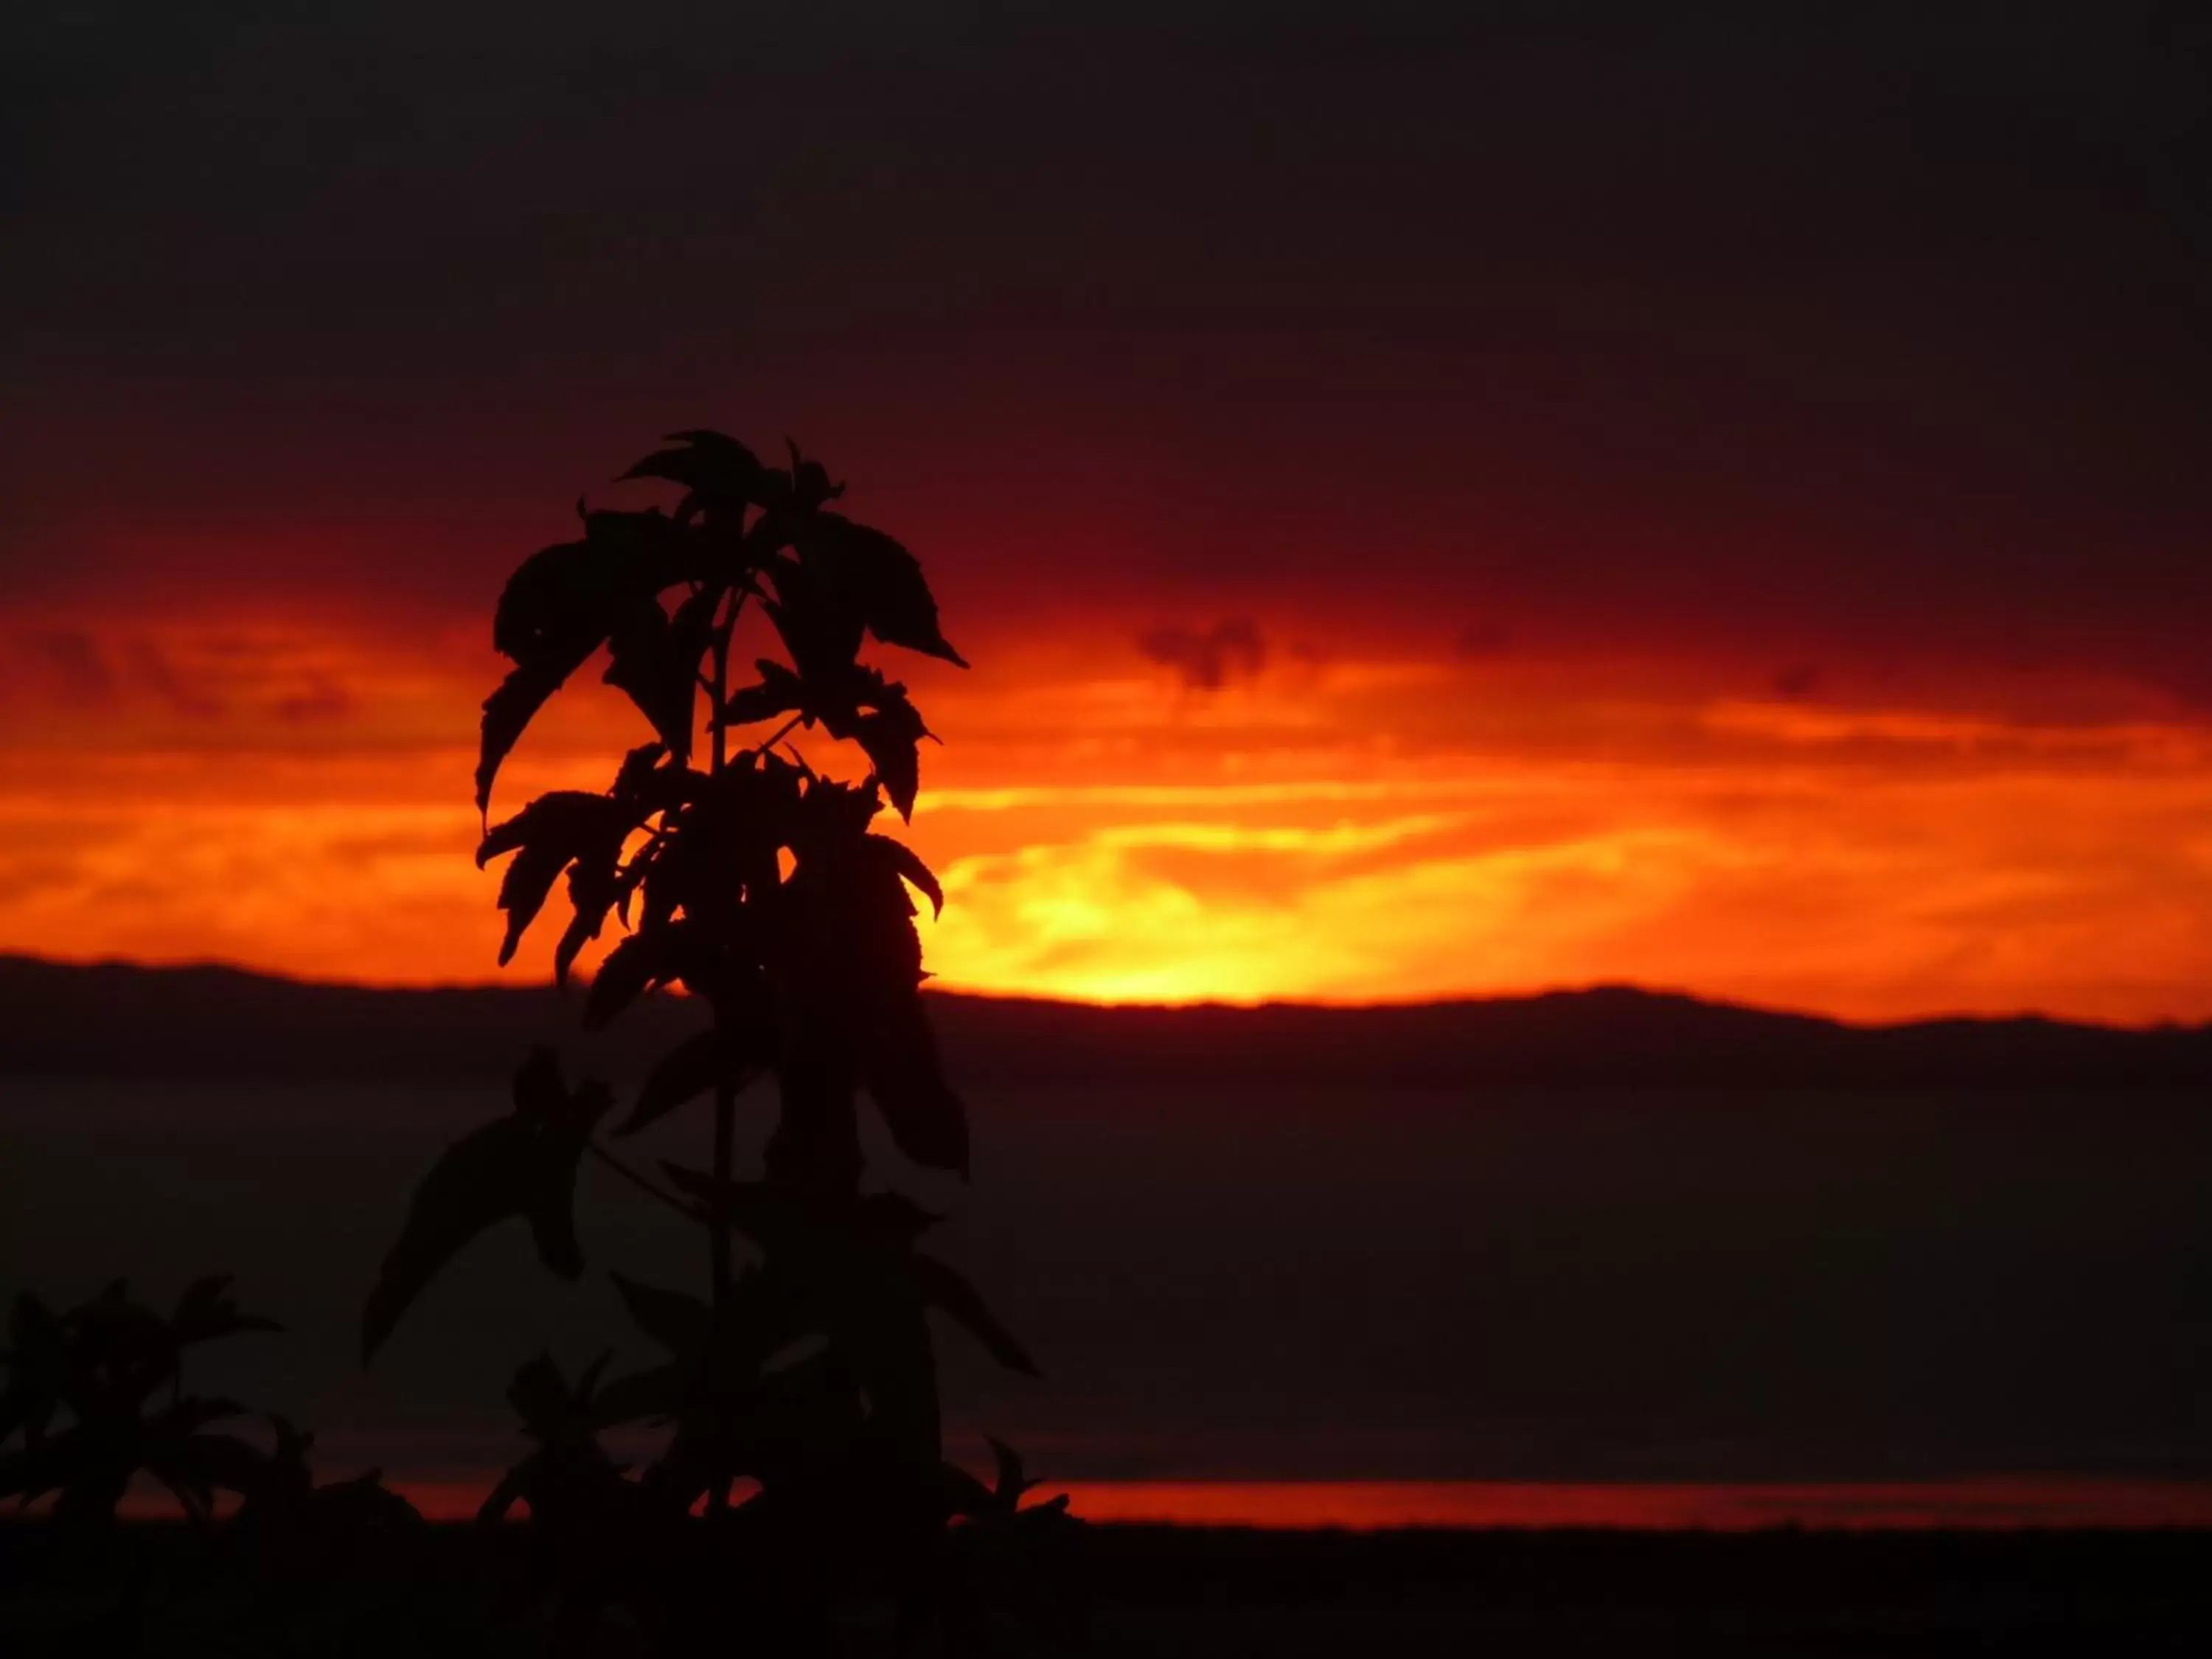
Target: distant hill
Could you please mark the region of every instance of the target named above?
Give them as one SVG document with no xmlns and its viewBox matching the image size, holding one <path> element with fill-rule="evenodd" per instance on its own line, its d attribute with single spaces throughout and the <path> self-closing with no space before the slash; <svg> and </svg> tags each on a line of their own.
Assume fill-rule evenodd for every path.
<svg viewBox="0 0 2212 1659">
<path fill-rule="evenodd" d="M 2191 1088 L 2212 1084 L 2212 1026 L 2124 1030 L 2028 1018 L 1944 1020 L 1869 1028 L 1623 987 L 1520 997 L 1370 1007 L 1115 1007 L 937 994 L 933 1006 L 952 1074 L 964 1082 L 1070 1081 L 1478 1087 L 1490 1085 Z M 67 964 L 0 955 L 0 1075 L 343 1078 L 357 1080 L 504 1076 L 529 1042 L 554 1040 L 580 1062 L 617 1077 L 632 1076 L 700 1017 L 683 998 L 653 998 L 607 1033 L 587 1037 L 575 1023 L 581 996 L 544 988 L 381 989 L 290 981 L 227 968 Z"/>
</svg>

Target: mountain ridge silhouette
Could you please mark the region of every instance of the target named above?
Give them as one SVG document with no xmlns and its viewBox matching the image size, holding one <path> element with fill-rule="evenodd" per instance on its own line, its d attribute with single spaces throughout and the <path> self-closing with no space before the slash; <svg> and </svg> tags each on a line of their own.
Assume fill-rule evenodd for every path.
<svg viewBox="0 0 2212 1659">
<path fill-rule="evenodd" d="M 1942 1018 L 1871 1026 L 1618 984 L 1519 996 L 1388 1005 L 1096 1005 L 932 992 L 933 1011 L 956 1073 L 974 1083 L 1042 1082 L 1413 1086 L 2189 1088 L 2212 1085 L 2212 1024 L 2122 1028 L 2026 1017 Z M 633 1030 L 579 1039 L 574 1017 L 584 989 L 490 987 L 388 988 L 289 979 L 227 966 L 154 967 L 120 962 L 80 963 L 0 953 L 0 1075 L 330 1079 L 360 1081 L 505 1078 L 517 1043 L 556 1039 L 584 1065 L 630 1078 L 672 1039 L 702 1024 L 701 1011 L 678 996 L 648 999 Z"/>
</svg>

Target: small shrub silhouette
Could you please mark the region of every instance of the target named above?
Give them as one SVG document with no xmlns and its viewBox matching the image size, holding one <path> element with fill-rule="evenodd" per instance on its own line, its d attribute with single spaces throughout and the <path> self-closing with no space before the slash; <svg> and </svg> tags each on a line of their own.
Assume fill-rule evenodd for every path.
<svg viewBox="0 0 2212 1659">
<path fill-rule="evenodd" d="M 95 1540 L 113 1528 L 126 1488 L 142 1473 L 165 1486 L 187 1518 L 203 1522 L 212 1516 L 218 1491 L 245 1496 L 258 1491 L 267 1459 L 252 1444 L 211 1425 L 246 1415 L 240 1404 L 184 1392 L 185 1350 L 204 1341 L 282 1328 L 273 1321 L 243 1312 L 228 1294 L 226 1278 L 207 1278 L 191 1284 L 169 1316 L 131 1299 L 123 1280 L 78 1308 L 58 1315 L 32 1293 L 20 1294 L 11 1311 L 7 1349 L 8 1387 L 0 1398 L 0 1443 L 20 1433 L 21 1451 L 0 1462 L 0 1495 L 29 1502 L 55 1493 L 54 1520 L 79 1540 Z"/>
<path fill-rule="evenodd" d="M 312 1439 L 279 1415 L 252 1413 L 232 1400 L 187 1391 L 186 1352 L 213 1340 L 281 1329 L 275 1322 L 240 1310 L 223 1276 L 192 1282 L 167 1316 L 134 1298 L 122 1280 L 85 1304 L 59 1313 L 27 1291 L 15 1298 L 0 1358 L 0 1496 L 20 1501 L 5 1542 L 36 1564 L 34 1606 L 8 1607 L 9 1650 L 113 1653 L 173 1649 L 183 1632 L 213 1620 L 224 1651 L 345 1653 L 420 1650 L 430 1584 L 423 1518 L 375 1474 L 318 1486 L 307 1464 Z M 164 1490 L 188 1526 L 184 1538 L 119 1524 L 129 1489 L 147 1482 Z M 42 1521 L 19 1512 L 51 1497 Z M 222 1504 L 233 1509 L 227 1531 L 212 1527 Z"/>
<path fill-rule="evenodd" d="M 885 804 L 911 818 L 926 725 L 902 686 L 859 660 L 865 636 L 966 666 L 945 637 L 920 564 L 898 542 L 830 508 L 844 488 L 796 448 L 776 467 L 720 432 L 682 432 L 622 476 L 677 485 L 674 510 L 580 510 L 581 538 L 540 550 L 514 572 L 497 607 L 493 642 L 514 666 L 484 703 L 476 801 L 487 823 L 477 863 L 503 859 L 504 965 L 564 875 L 570 915 L 553 952 L 557 981 L 612 922 L 623 930 L 584 994 L 582 1024 L 603 1027 L 645 994 L 678 987 L 703 1011 L 702 1028 L 655 1062 L 621 1117 L 605 1085 L 568 1081 L 550 1051 L 534 1051 L 514 1075 L 512 1112 L 453 1145 L 420 1184 L 363 1312 L 363 1361 L 372 1358 L 423 1287 L 475 1237 L 511 1218 L 526 1222 L 544 1266 L 568 1280 L 584 1273 L 572 1201 L 582 1157 L 600 1157 L 697 1224 L 705 1240 L 707 1295 L 613 1277 L 631 1319 L 662 1358 L 643 1372 L 606 1378 L 605 1357 L 572 1382 L 543 1354 L 518 1370 L 507 1393 L 533 1449 L 483 1504 L 488 1522 L 527 1506 L 532 1583 L 550 1603 L 558 1639 L 582 1642 L 605 1608 L 624 1608 L 665 1651 L 738 1633 L 767 1652 L 827 1652 L 836 1613 L 859 1591 L 893 1597 L 902 1635 L 963 1644 L 982 1632 L 979 1583 L 993 1550 L 1022 1557 L 1039 1534 L 1065 1522 L 1064 1501 L 1022 1510 L 1020 1462 L 1002 1448 L 995 1489 L 945 1461 L 930 1323 L 934 1307 L 1017 1371 L 1036 1367 L 964 1279 L 918 1247 L 935 1218 L 895 1192 L 864 1192 L 858 1113 L 865 1092 L 905 1158 L 965 1176 L 969 1139 L 963 1106 L 944 1077 L 924 1003 L 915 893 L 941 907 L 939 884 L 911 849 L 872 828 Z M 488 812 L 499 768 L 539 708 L 604 647 L 607 682 L 628 694 L 655 735 L 623 757 L 606 792 L 552 791 L 495 825 Z M 708 1113 L 708 1163 L 645 1176 L 605 1144 L 697 1104 Z M 740 1093 L 773 1078 L 776 1105 L 758 1175 L 740 1179 L 734 1151 Z M 787 740 L 803 726 L 856 746 L 868 769 L 857 783 L 817 774 Z M 617 1467 L 599 1437 L 623 1425 L 659 1427 L 660 1451 L 635 1474 Z M 740 625 L 757 613 L 784 652 L 732 678 Z"/>
</svg>

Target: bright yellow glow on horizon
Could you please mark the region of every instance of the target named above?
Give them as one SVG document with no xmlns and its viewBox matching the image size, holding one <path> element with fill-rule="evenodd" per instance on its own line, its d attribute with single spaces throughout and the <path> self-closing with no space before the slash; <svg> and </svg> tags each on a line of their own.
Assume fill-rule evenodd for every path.
<svg viewBox="0 0 2212 1659">
<path fill-rule="evenodd" d="M 923 927 L 928 964 L 947 988 L 1110 1001 L 1394 1000 L 1625 981 L 1868 1018 L 2027 1009 L 2125 1021 L 2212 1018 L 2212 732 L 2130 710 L 2101 723 L 2040 724 L 1983 706 L 1757 702 L 1625 666 L 1297 661 L 1206 695 L 1073 647 L 975 671 L 908 675 L 945 746 L 925 749 L 922 806 L 908 836 L 945 880 L 946 915 Z M 357 641 L 295 629 L 149 628 L 170 674 L 72 699 L 49 685 L 0 685 L 0 948 L 75 957 L 228 961 L 282 972 L 380 983 L 523 982 L 544 970 L 552 928 L 503 976 L 495 969 L 497 872 L 475 870 L 471 740 L 486 665 L 434 638 L 397 665 Z M 620 701 L 580 680 L 503 775 L 495 816 L 546 787 L 598 787 L 638 726 Z"/>
</svg>

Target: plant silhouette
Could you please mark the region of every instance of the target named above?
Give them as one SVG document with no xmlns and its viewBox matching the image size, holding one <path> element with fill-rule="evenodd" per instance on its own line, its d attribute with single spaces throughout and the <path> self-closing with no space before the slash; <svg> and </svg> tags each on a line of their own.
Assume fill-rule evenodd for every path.
<svg viewBox="0 0 2212 1659">
<path fill-rule="evenodd" d="M 235 1402 L 184 1392 L 185 1350 L 208 1340 L 281 1328 L 275 1322 L 243 1312 L 228 1293 L 228 1279 L 210 1277 L 191 1284 L 167 1317 L 130 1297 L 126 1284 L 117 1280 L 93 1301 L 58 1315 L 29 1292 L 19 1296 L 9 1318 L 7 1390 L 0 1397 L 0 1443 L 20 1432 L 23 1449 L 0 1463 L 0 1495 L 29 1502 L 55 1493 L 54 1520 L 65 1532 L 93 1539 L 112 1530 L 126 1488 L 143 1472 L 167 1489 L 187 1517 L 202 1522 L 212 1516 L 218 1491 L 246 1495 L 258 1492 L 266 1460 L 253 1444 L 211 1426 L 246 1414 Z"/>
<path fill-rule="evenodd" d="M 1036 1367 L 966 1280 L 918 1246 L 935 1218 L 899 1194 L 863 1190 L 859 1114 L 864 1093 L 908 1159 L 965 1176 L 969 1152 L 964 1106 L 944 1077 L 924 1002 L 915 894 L 942 906 L 938 880 L 906 845 L 872 828 L 885 805 L 911 818 L 927 727 L 903 686 L 859 660 L 866 637 L 966 666 L 945 637 L 920 564 L 900 543 L 832 509 L 844 488 L 793 445 L 780 467 L 717 431 L 685 431 L 622 475 L 677 486 L 673 510 L 579 510 L 583 533 L 525 561 L 499 600 L 493 642 L 514 666 L 484 704 L 475 800 L 487 823 L 477 864 L 503 859 L 504 965 L 563 878 L 570 915 L 553 951 L 557 981 L 612 922 L 621 930 L 583 996 L 582 1024 L 601 1027 L 647 994 L 680 988 L 706 1016 L 700 1030 L 657 1060 L 623 1114 L 605 1085 L 568 1082 L 550 1051 L 533 1051 L 515 1074 L 511 1112 L 453 1145 L 422 1182 L 363 1311 L 362 1358 L 371 1358 L 424 1287 L 475 1237 L 508 1218 L 526 1222 L 544 1266 L 571 1280 L 586 1267 L 572 1212 L 577 1171 L 588 1152 L 697 1224 L 704 1243 L 706 1295 L 613 1277 L 631 1320 L 662 1358 L 644 1371 L 608 1378 L 605 1357 L 572 1382 L 544 1354 L 517 1371 L 507 1393 L 532 1447 L 483 1506 L 486 1522 L 527 1506 L 532 1576 L 563 1642 L 584 1641 L 604 1608 L 622 1607 L 670 1651 L 732 1632 L 771 1653 L 829 1651 L 839 1609 L 860 1591 L 893 1597 L 902 1634 L 964 1643 L 982 1630 L 978 1585 L 990 1555 L 1065 1522 L 1064 1501 L 1024 1510 L 1020 1462 L 1002 1449 L 995 1488 L 945 1462 L 928 1309 L 939 1310 L 1015 1370 Z M 500 767 L 540 708 L 604 647 L 606 682 L 629 696 L 654 734 L 622 758 L 605 792 L 552 791 L 495 825 L 488 812 Z M 606 1143 L 694 1107 L 707 1113 L 708 1161 L 645 1176 Z M 757 1174 L 740 1178 L 735 1145 L 740 1095 L 773 1079 L 775 1114 Z M 817 773 L 789 741 L 804 726 L 856 747 L 867 769 L 856 783 Z M 660 1429 L 659 1455 L 635 1474 L 617 1466 L 599 1436 L 624 1425 Z M 742 628 L 782 648 L 732 673 Z"/>
<path fill-rule="evenodd" d="M 227 1651 L 372 1653 L 419 1647 L 436 1594 L 428 1575 L 427 1529 L 421 1516 L 374 1473 L 318 1486 L 307 1464 L 312 1439 L 283 1418 L 187 1389 L 187 1352 L 217 1340 L 281 1329 L 274 1321 L 241 1310 L 222 1276 L 191 1282 L 167 1316 L 132 1297 L 122 1280 L 82 1304 L 59 1313 L 27 1291 L 15 1300 L 0 1359 L 0 1443 L 20 1443 L 0 1459 L 0 1498 L 16 1498 L 22 1509 L 51 1497 L 44 1518 L 10 1523 L 9 1547 L 21 1547 L 53 1604 L 44 1632 L 59 1651 L 129 1653 L 172 1646 L 179 1631 L 214 1613 Z M 145 1481 L 163 1489 L 188 1524 L 182 1537 L 121 1523 L 130 1488 Z M 39 1632 L 9 1628 L 9 1639 L 37 1652 Z M 220 1508 L 230 1510 L 228 1529 L 215 1528 Z"/>
</svg>

